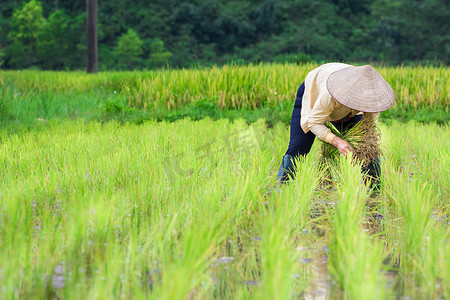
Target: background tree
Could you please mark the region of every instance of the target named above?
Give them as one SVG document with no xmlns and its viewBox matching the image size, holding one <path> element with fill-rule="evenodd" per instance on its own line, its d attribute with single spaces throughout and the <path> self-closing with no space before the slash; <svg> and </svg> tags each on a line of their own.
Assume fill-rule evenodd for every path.
<svg viewBox="0 0 450 300">
<path fill-rule="evenodd" d="M 74 51 L 71 39 L 71 34 L 69 25 L 71 22 L 70 18 L 61 10 L 58 10 L 51 14 L 46 23 L 43 27 L 38 37 L 37 46 L 37 54 L 42 62 L 42 66 L 46 69 L 51 69 L 60 70 L 69 67 L 70 63 L 69 63 L 71 52 Z"/>
<path fill-rule="evenodd" d="M 124 0 L 103 1 L 98 13 L 98 49 L 100 57 L 99 68 L 105 70 L 117 68 L 116 49 L 119 37 L 130 28 L 139 34 L 142 44 L 141 62 L 131 66 L 156 68 L 168 64 L 172 67 L 183 67 L 229 63 L 244 63 L 265 61 L 290 62 L 301 62 L 309 59 L 320 62 L 335 61 L 348 61 L 358 63 L 374 63 L 378 62 L 391 64 L 429 62 L 450 64 L 450 13 L 449 2 L 445 0 L 314 0 L 265 0 L 249 1 L 227 0 L 171 0 L 157 1 L 135 0 L 131 6 Z M 86 62 L 86 8 L 83 1 L 62 1 L 46 0 L 2 0 L 0 7 L 0 52 L 4 53 L 5 62 L 0 68 L 20 68 L 35 67 L 47 69 L 83 69 Z M 63 42 L 68 44 L 65 58 L 53 61 L 44 49 L 53 49 Z M 35 33 L 45 30 L 38 36 L 39 42 L 32 36 L 28 38 L 19 37 L 19 32 Z M 20 26 L 41 19 L 32 30 L 25 30 Z M 36 8 L 36 15 L 22 12 L 27 6 Z M 58 9 L 67 16 L 49 19 Z M 59 29 L 67 33 L 65 38 L 56 36 Z M 46 17 L 53 25 L 44 27 Z M 63 29 L 65 23 L 69 28 Z"/>
<path fill-rule="evenodd" d="M 11 42 L 10 46 L 6 49 L 7 60 L 9 60 L 12 66 L 21 67 L 29 67 L 37 64 L 36 48 L 39 36 L 47 20 L 43 16 L 43 12 L 41 3 L 34 0 L 32 0 L 19 9 L 16 9 L 12 15 L 8 37 Z M 20 61 L 22 65 L 18 65 Z"/>
<path fill-rule="evenodd" d="M 141 60 L 141 56 L 143 52 L 142 48 L 143 42 L 134 30 L 130 29 L 128 31 L 120 36 L 118 40 L 117 45 L 114 50 L 115 57 L 117 62 L 117 69 L 132 69 L 140 67 L 142 62 Z"/>
<path fill-rule="evenodd" d="M 150 47 L 150 54 L 149 65 L 147 65 L 151 68 L 160 67 L 167 65 L 169 60 L 172 55 L 172 53 L 166 50 L 164 44 L 164 43 L 161 39 L 157 38 L 156 38 L 151 42 Z"/>
<path fill-rule="evenodd" d="M 86 25 L 86 38 L 87 44 L 86 42 L 87 58 L 87 73 L 96 73 L 98 70 L 98 47 L 97 24 L 97 0 L 86 0 L 86 8 L 87 12 Z"/>
</svg>

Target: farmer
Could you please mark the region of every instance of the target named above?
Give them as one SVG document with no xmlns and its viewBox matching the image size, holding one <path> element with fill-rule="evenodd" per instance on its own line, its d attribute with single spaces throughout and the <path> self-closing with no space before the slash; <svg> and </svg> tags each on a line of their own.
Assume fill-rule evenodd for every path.
<svg viewBox="0 0 450 300">
<path fill-rule="evenodd" d="M 289 181 L 289 177 L 294 177 L 295 167 L 295 162 L 294 158 L 308 154 L 316 137 L 335 146 L 342 155 L 354 150 L 348 142 L 336 136 L 324 123 L 330 121 L 341 132 L 352 127 L 363 118 L 374 120 L 379 116 L 379 112 L 385 111 L 393 105 L 395 96 L 391 87 L 375 69 L 369 65 L 357 67 L 341 63 L 329 63 L 320 66 L 308 73 L 307 77 L 298 89 L 291 119 L 289 146 L 282 160 L 277 180 L 280 184 Z M 363 170 L 372 176 L 376 189 L 378 186 L 381 166 L 377 157 Z"/>
</svg>

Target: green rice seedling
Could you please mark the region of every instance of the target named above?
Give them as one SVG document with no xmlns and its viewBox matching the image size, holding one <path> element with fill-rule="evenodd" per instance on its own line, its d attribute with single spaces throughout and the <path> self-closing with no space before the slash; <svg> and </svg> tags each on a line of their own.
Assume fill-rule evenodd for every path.
<svg viewBox="0 0 450 300">
<path fill-rule="evenodd" d="M 450 295 L 450 271 L 448 267 L 447 267 L 450 263 L 450 244 L 448 241 L 450 237 L 450 231 L 447 226 L 444 233 L 445 243 L 444 245 L 440 245 L 440 263 L 438 264 L 441 277 L 440 285 L 441 285 L 444 297 L 449 297 Z"/>
<path fill-rule="evenodd" d="M 269 195 L 289 133 L 283 123 L 267 129 L 263 120 L 248 125 L 244 120 L 214 120 L 164 122 L 148 121 L 142 125 L 49 119 L 37 128 L 13 132 L 0 130 L 0 298 L 58 298 L 73 299 L 96 298 L 204 298 L 245 299 L 278 296 L 297 297 L 315 285 L 316 275 L 309 271 L 314 265 L 316 250 L 329 241 L 330 270 L 334 278 L 343 285 L 345 297 L 365 298 L 376 295 L 382 298 L 391 293 L 400 296 L 416 293 L 431 297 L 448 297 L 448 228 L 445 217 L 448 206 L 445 197 L 446 164 L 445 149 L 433 146 L 448 133 L 448 126 L 405 124 L 379 125 L 383 131 L 383 145 L 406 144 L 405 149 L 384 149 L 383 178 L 387 183 L 378 202 L 383 216 L 381 233 L 370 235 L 363 230 L 367 189 L 362 184 L 358 166 L 346 161 L 337 170 L 331 165 L 339 191 L 328 190 L 328 195 L 316 187 L 324 173 L 314 162 L 320 143 L 314 145 L 311 155 L 299 162 L 298 179 Z M 391 254 L 402 260 L 392 260 L 387 267 L 400 270 L 395 282 L 408 282 L 408 289 L 395 285 L 385 291 L 381 260 Z M 52 115 L 62 95 L 41 94 L 49 104 L 48 111 Z M 134 72 L 123 76 L 119 73 L 106 78 L 136 85 Z M 402 150 L 400 171 L 390 161 L 391 151 Z M 422 230 L 420 240 L 413 232 Z M 338 202 L 336 209 L 331 206 L 336 198 Z M 380 245 L 386 241 L 385 254 Z M 380 286 L 372 293 L 375 282 Z M 83 85 L 74 81 L 80 90 Z M 68 75 L 67 90 L 71 83 Z M 415 205 L 420 212 L 412 211 Z"/>
<path fill-rule="evenodd" d="M 409 144 L 408 151 L 411 156 L 411 164 L 410 171 L 413 172 L 415 177 L 421 176 L 421 180 L 427 181 L 438 195 L 443 205 L 449 205 L 450 193 L 449 187 L 450 179 L 450 172 L 448 172 L 450 165 L 449 156 L 450 158 L 450 140 L 441 137 L 447 136 L 450 131 L 448 124 L 440 126 L 434 124 L 426 127 L 422 124 L 412 123 L 410 125 L 412 130 L 404 133 L 404 137 L 408 140 Z"/>
<path fill-rule="evenodd" d="M 299 244 L 295 244 L 297 235 L 302 232 L 310 220 L 308 220 L 308 214 L 312 207 L 312 202 L 321 174 L 314 162 L 313 156 L 308 156 L 297 161 L 297 179 L 292 183 L 280 191 L 275 191 L 272 198 L 268 202 L 268 211 L 264 219 L 261 250 L 261 259 L 262 263 L 261 270 L 262 275 L 260 291 L 256 293 L 256 298 L 263 299 L 286 298 L 295 297 L 296 293 L 305 289 L 307 282 L 302 281 L 296 290 L 295 276 L 305 278 L 306 276 L 306 269 L 300 262 L 299 252 L 295 248 L 300 246 L 302 242 L 298 241 Z"/>
<path fill-rule="evenodd" d="M 424 266 L 422 272 L 424 293 L 429 299 L 438 298 L 445 295 L 445 284 L 443 281 L 445 274 L 440 270 L 439 265 L 440 256 L 445 247 L 441 246 L 448 243 L 445 239 L 445 229 L 437 226 L 429 230 L 425 239 L 423 247 L 423 256 L 419 260 L 419 265 Z"/>
<path fill-rule="evenodd" d="M 30 276 L 24 275 L 31 271 L 32 266 L 31 259 L 32 259 L 31 250 L 32 245 L 30 239 L 32 232 L 33 225 L 32 220 L 32 214 L 30 209 L 24 209 L 24 206 L 31 207 L 24 203 L 23 198 L 16 196 L 7 203 L 2 203 L 2 211 L 0 235 L 3 238 L 0 244 L 1 254 L 3 258 L 0 264 L 0 268 L 2 271 L 2 290 L 1 292 L 2 298 L 18 298 L 22 295 L 28 295 L 33 284 Z"/>
<path fill-rule="evenodd" d="M 400 268 L 405 278 L 405 289 L 409 290 L 416 285 L 426 287 L 429 293 L 433 294 L 436 281 L 436 272 L 434 264 L 429 264 L 437 259 L 438 253 L 437 245 L 434 241 L 427 243 L 427 238 L 439 239 L 439 237 L 433 236 L 431 230 L 435 223 L 431 217 L 433 209 L 437 202 L 437 198 L 428 184 L 416 178 L 409 178 L 409 174 L 405 173 L 400 174 L 393 168 L 387 168 L 385 174 L 385 183 L 386 187 L 385 191 L 395 210 L 397 215 L 402 218 L 403 223 L 400 229 Z M 428 251 L 424 250 L 428 243 Z"/>
<path fill-rule="evenodd" d="M 409 121 L 408 126 L 411 130 L 404 130 L 404 125 L 394 121 L 389 127 L 392 130 L 388 130 L 383 126 L 381 127 L 383 134 L 382 148 L 384 155 L 384 159 L 392 166 L 398 170 L 409 174 L 415 177 L 420 176 L 421 179 L 428 182 L 439 196 L 439 200 L 444 206 L 449 203 L 448 200 L 449 191 L 447 187 L 450 181 L 448 169 L 449 165 L 448 157 L 449 155 L 449 147 L 447 139 L 442 139 L 442 136 L 448 135 L 449 130 L 448 125 L 439 126 L 435 124 L 425 125 Z"/>
<path fill-rule="evenodd" d="M 409 141 L 403 138 L 402 133 L 397 122 L 392 128 L 396 128 L 398 130 L 389 130 L 385 127 L 381 125 L 382 136 L 382 140 L 381 147 L 384 155 L 384 159 L 390 162 L 391 167 L 397 170 L 399 170 L 405 167 L 405 162 L 407 161 L 409 153 L 407 153 L 408 145 Z"/>
<path fill-rule="evenodd" d="M 203 219 L 204 222 L 193 225 L 192 228 L 185 228 L 183 235 L 183 239 L 180 246 L 182 250 L 179 257 L 174 257 L 173 261 L 165 262 L 167 263 L 162 272 L 161 284 L 160 289 L 155 290 L 155 296 L 159 298 L 176 299 L 185 299 L 186 297 L 193 296 L 197 293 L 196 288 L 201 286 L 208 278 L 206 271 L 208 264 L 208 257 L 212 255 L 215 247 L 214 243 L 215 237 L 219 232 L 220 228 L 210 223 L 215 221 L 209 218 L 209 222 Z"/>
<path fill-rule="evenodd" d="M 362 231 L 361 226 L 364 215 L 365 200 L 367 196 L 367 187 L 361 183 L 361 175 L 358 166 L 354 164 L 354 158 L 348 155 L 341 158 L 338 165 L 339 171 L 339 183 L 337 188 L 338 202 L 335 215 L 333 219 L 331 238 L 329 246 L 330 250 L 329 267 L 331 273 L 337 281 L 344 293 L 344 298 L 353 299 L 383 299 L 385 295 L 385 280 L 381 272 L 382 264 L 384 258 L 382 248 L 376 240 L 372 239 Z"/>
</svg>

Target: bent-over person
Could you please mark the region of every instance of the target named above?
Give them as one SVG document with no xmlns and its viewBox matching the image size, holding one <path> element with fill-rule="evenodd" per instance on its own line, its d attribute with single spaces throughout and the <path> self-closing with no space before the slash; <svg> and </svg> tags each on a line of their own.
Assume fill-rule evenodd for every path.
<svg viewBox="0 0 450 300">
<path fill-rule="evenodd" d="M 392 88 L 374 68 L 369 65 L 356 67 L 351 65 L 340 63 L 327 63 L 309 72 L 305 80 L 298 89 L 291 120 L 289 146 L 282 160 L 277 179 L 278 183 L 283 183 L 294 177 L 295 167 L 295 158 L 308 154 L 316 137 L 323 141 L 334 145 L 342 155 L 354 150 L 348 142 L 332 133 L 324 123 L 329 121 L 341 132 L 349 129 L 364 118 L 368 118 L 375 121 L 378 117 L 380 112 L 387 110 L 394 104 L 395 95 Z M 368 164 L 364 171 L 373 178 L 373 182 L 378 183 L 380 175 L 380 160 L 376 158 Z"/>
</svg>

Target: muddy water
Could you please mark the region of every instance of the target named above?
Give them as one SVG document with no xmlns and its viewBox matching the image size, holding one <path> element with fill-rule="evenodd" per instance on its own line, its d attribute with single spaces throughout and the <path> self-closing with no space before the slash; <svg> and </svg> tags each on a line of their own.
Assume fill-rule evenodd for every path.
<svg viewBox="0 0 450 300">
<path fill-rule="evenodd" d="M 317 253 L 309 265 L 309 273 L 311 274 L 311 278 L 309 286 L 304 295 L 304 300 L 326 300 L 330 299 L 331 287 L 329 274 L 328 269 L 328 255 L 325 255 Z"/>
</svg>

